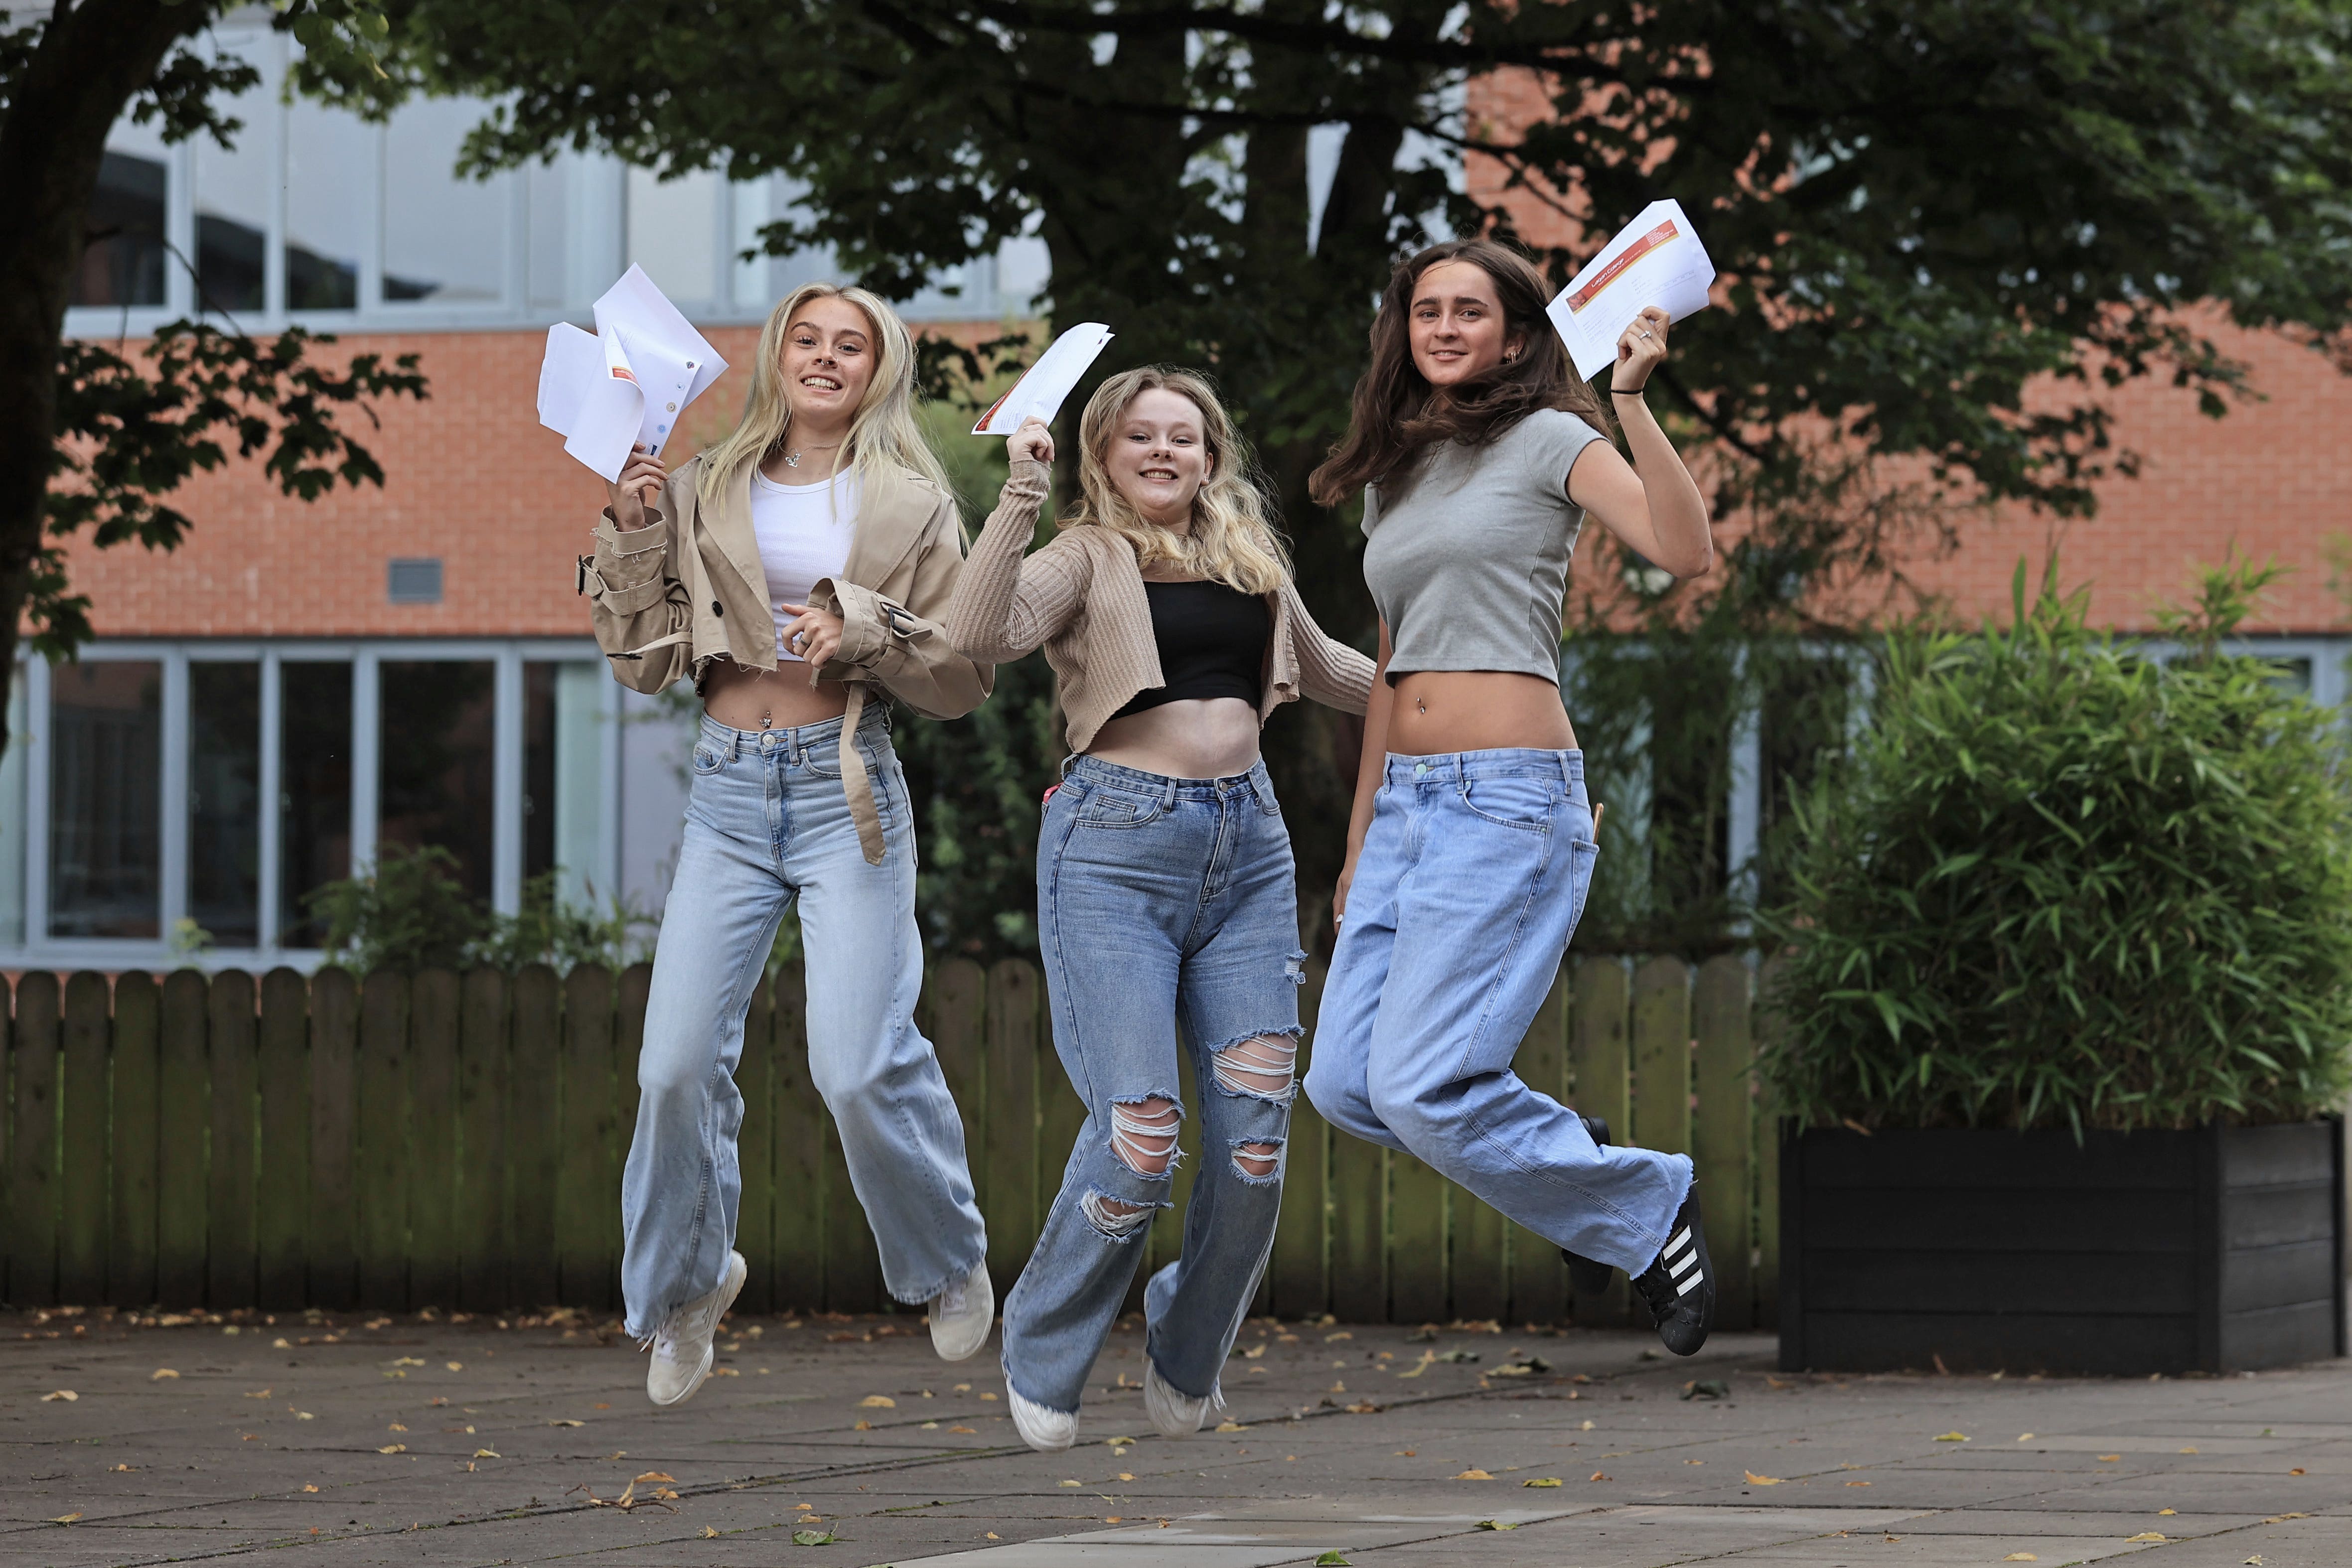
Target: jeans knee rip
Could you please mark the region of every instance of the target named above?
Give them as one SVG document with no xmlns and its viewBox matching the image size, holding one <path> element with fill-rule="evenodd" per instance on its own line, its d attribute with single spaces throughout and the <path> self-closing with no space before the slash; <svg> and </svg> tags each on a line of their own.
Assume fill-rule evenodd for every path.
<svg viewBox="0 0 2352 1568">
<path fill-rule="evenodd" d="M 1270 1186 L 1279 1181 L 1283 1173 L 1286 1146 L 1286 1139 L 1254 1138 L 1235 1141 L 1233 1146 L 1232 1163 L 1235 1174 L 1245 1183 L 1255 1186 Z"/>
<path fill-rule="evenodd" d="M 1309 955 L 1303 949 L 1295 949 L 1286 956 L 1285 966 L 1285 976 L 1293 985 L 1303 987 L 1307 980 L 1306 967 Z"/>
<path fill-rule="evenodd" d="M 1150 1225 L 1159 1205 L 1134 1203 L 1096 1188 L 1087 1191 L 1080 1200 L 1080 1207 L 1087 1220 L 1107 1239 L 1118 1242 L 1130 1239 Z"/>
<path fill-rule="evenodd" d="M 1148 1178 L 1163 1179 L 1172 1176 L 1180 1163 L 1181 1152 L 1178 1145 L 1181 1110 L 1174 1096 L 1151 1094 L 1113 1103 L 1110 1107 L 1112 1123 L 1111 1145 L 1114 1157 L 1133 1173 Z"/>
<path fill-rule="evenodd" d="M 1259 1031 L 1219 1046 L 1212 1053 L 1213 1076 L 1219 1090 L 1230 1095 L 1250 1097 L 1278 1104 L 1287 1104 L 1295 1095 L 1295 1064 L 1297 1047 L 1297 1030 Z"/>
</svg>

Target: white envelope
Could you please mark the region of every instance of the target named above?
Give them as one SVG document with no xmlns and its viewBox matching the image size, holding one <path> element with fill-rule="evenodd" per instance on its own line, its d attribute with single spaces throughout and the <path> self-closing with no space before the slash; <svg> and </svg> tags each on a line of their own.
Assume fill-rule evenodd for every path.
<svg viewBox="0 0 2352 1568">
<path fill-rule="evenodd" d="M 1086 322 L 1062 332 L 1017 382 L 985 413 L 972 429 L 972 434 L 1012 434 L 1031 416 L 1051 423 L 1066 398 L 1115 335 L 1104 323 Z"/>
<path fill-rule="evenodd" d="M 725 371 L 727 364 L 635 264 L 593 306 L 596 335 L 564 323 L 551 328 L 537 395 L 540 423 L 565 435 L 565 451 L 610 481 L 617 478 L 635 444 L 658 455 L 674 434 L 682 411 Z"/>
<path fill-rule="evenodd" d="M 1614 361 L 1618 339 L 1642 310 L 1656 306 L 1676 322 L 1706 307 L 1716 272 L 1692 225 L 1676 201 L 1653 202 L 1582 269 L 1549 304 L 1547 313 L 1568 348 L 1580 375 L 1590 381 Z"/>
</svg>

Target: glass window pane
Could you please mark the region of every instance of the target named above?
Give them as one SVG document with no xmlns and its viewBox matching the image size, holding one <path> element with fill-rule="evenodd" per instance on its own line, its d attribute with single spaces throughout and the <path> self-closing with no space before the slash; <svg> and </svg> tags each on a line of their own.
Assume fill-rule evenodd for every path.
<svg viewBox="0 0 2352 1568">
<path fill-rule="evenodd" d="M 289 310 L 351 309 L 359 304 L 359 277 L 377 164 L 377 131 L 352 115 L 305 101 L 289 107 L 286 169 L 286 287 Z"/>
<path fill-rule="evenodd" d="M 160 146 L 152 151 L 109 150 L 103 154 L 98 183 L 85 222 L 85 248 L 70 297 L 73 306 L 161 306 L 166 303 L 165 238 L 168 162 Z"/>
<path fill-rule="evenodd" d="M 304 897 L 320 887 L 350 875 L 351 751 L 352 737 L 352 667 L 346 662 L 288 662 L 281 666 L 280 737 L 281 756 L 279 944 L 291 946 L 320 946 L 325 936 L 324 925 L 312 919 Z"/>
<path fill-rule="evenodd" d="M 503 296 L 509 222 L 509 175 L 482 183 L 453 173 L 463 138 L 484 115 L 483 105 L 464 99 L 413 101 L 393 116 L 385 131 L 383 170 L 383 295 L 386 301 L 429 300 L 437 305 L 496 304 Z"/>
<path fill-rule="evenodd" d="M 25 941 L 26 848 L 25 830 L 28 758 L 32 749 L 26 733 L 27 709 L 27 667 L 20 662 L 16 667 L 6 708 L 8 745 L 0 755 L 0 946 L 15 946 Z"/>
<path fill-rule="evenodd" d="M 597 886 L 602 857 L 604 695 L 609 676 L 603 666 L 584 662 L 525 664 L 525 879 L 555 872 L 558 904 L 587 908 L 610 896 L 611 890 Z"/>
<path fill-rule="evenodd" d="M 409 846 L 440 845 L 457 857 L 458 881 L 472 895 L 487 904 L 491 893 L 494 821 L 494 665 L 488 662 L 421 661 L 382 664 L 379 843 Z"/>
<path fill-rule="evenodd" d="M 707 170 L 664 182 L 647 170 L 632 167 L 626 174 L 626 230 L 628 256 L 674 301 L 710 304 L 714 295 L 719 176 Z"/>
<path fill-rule="evenodd" d="M 189 879 L 187 915 L 222 946 L 247 946 L 258 941 L 260 677 L 258 664 L 194 661 L 190 665 Z"/>
<path fill-rule="evenodd" d="M 265 307 L 265 254 L 275 172 L 270 122 L 278 107 L 267 81 L 221 106 L 224 112 L 244 123 L 232 149 L 225 150 L 206 135 L 194 138 L 196 263 L 199 309 L 257 310 Z"/>
<path fill-rule="evenodd" d="M 160 734 L 162 665 L 153 660 L 63 664 L 51 675 L 50 875 L 50 933 L 58 936 L 155 938 L 160 935 Z"/>
</svg>

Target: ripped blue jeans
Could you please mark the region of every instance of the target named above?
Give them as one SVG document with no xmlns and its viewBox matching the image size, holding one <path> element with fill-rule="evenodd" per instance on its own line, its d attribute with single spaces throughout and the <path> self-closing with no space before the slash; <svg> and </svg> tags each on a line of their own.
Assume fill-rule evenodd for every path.
<svg viewBox="0 0 2352 1568">
<path fill-rule="evenodd" d="M 1211 1396 L 1268 1259 L 1277 1220 L 1299 1026 L 1297 991 L 1303 979 L 1290 840 L 1264 766 L 1214 781 L 1171 779 L 1077 757 L 1046 805 L 1038 844 L 1039 936 L 1057 1052 L 1088 1113 L 1034 1249 L 1003 1308 L 1003 1365 L 1009 1384 L 1024 1397 L 1061 1412 L 1077 1411 L 1085 1382 L 1142 1260 L 1153 1216 L 1170 1206 L 1181 1118 L 1188 1113 L 1181 1069 L 1191 1061 L 1201 1154 L 1187 1208 L 1181 1253 L 1146 1287 L 1147 1351 L 1164 1381 L 1190 1397 Z"/>
</svg>

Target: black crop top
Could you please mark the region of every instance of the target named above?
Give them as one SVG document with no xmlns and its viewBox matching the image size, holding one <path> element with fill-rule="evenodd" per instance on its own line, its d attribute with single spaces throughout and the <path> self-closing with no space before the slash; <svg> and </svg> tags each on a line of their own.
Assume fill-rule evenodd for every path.
<svg viewBox="0 0 2352 1568">
<path fill-rule="evenodd" d="M 1164 685 L 1141 691 L 1111 716 L 1115 719 L 1178 700 L 1233 697 L 1261 706 L 1264 664 L 1271 630 L 1271 615 L 1264 600 L 1213 581 L 1164 582 L 1145 581 Z"/>
</svg>

